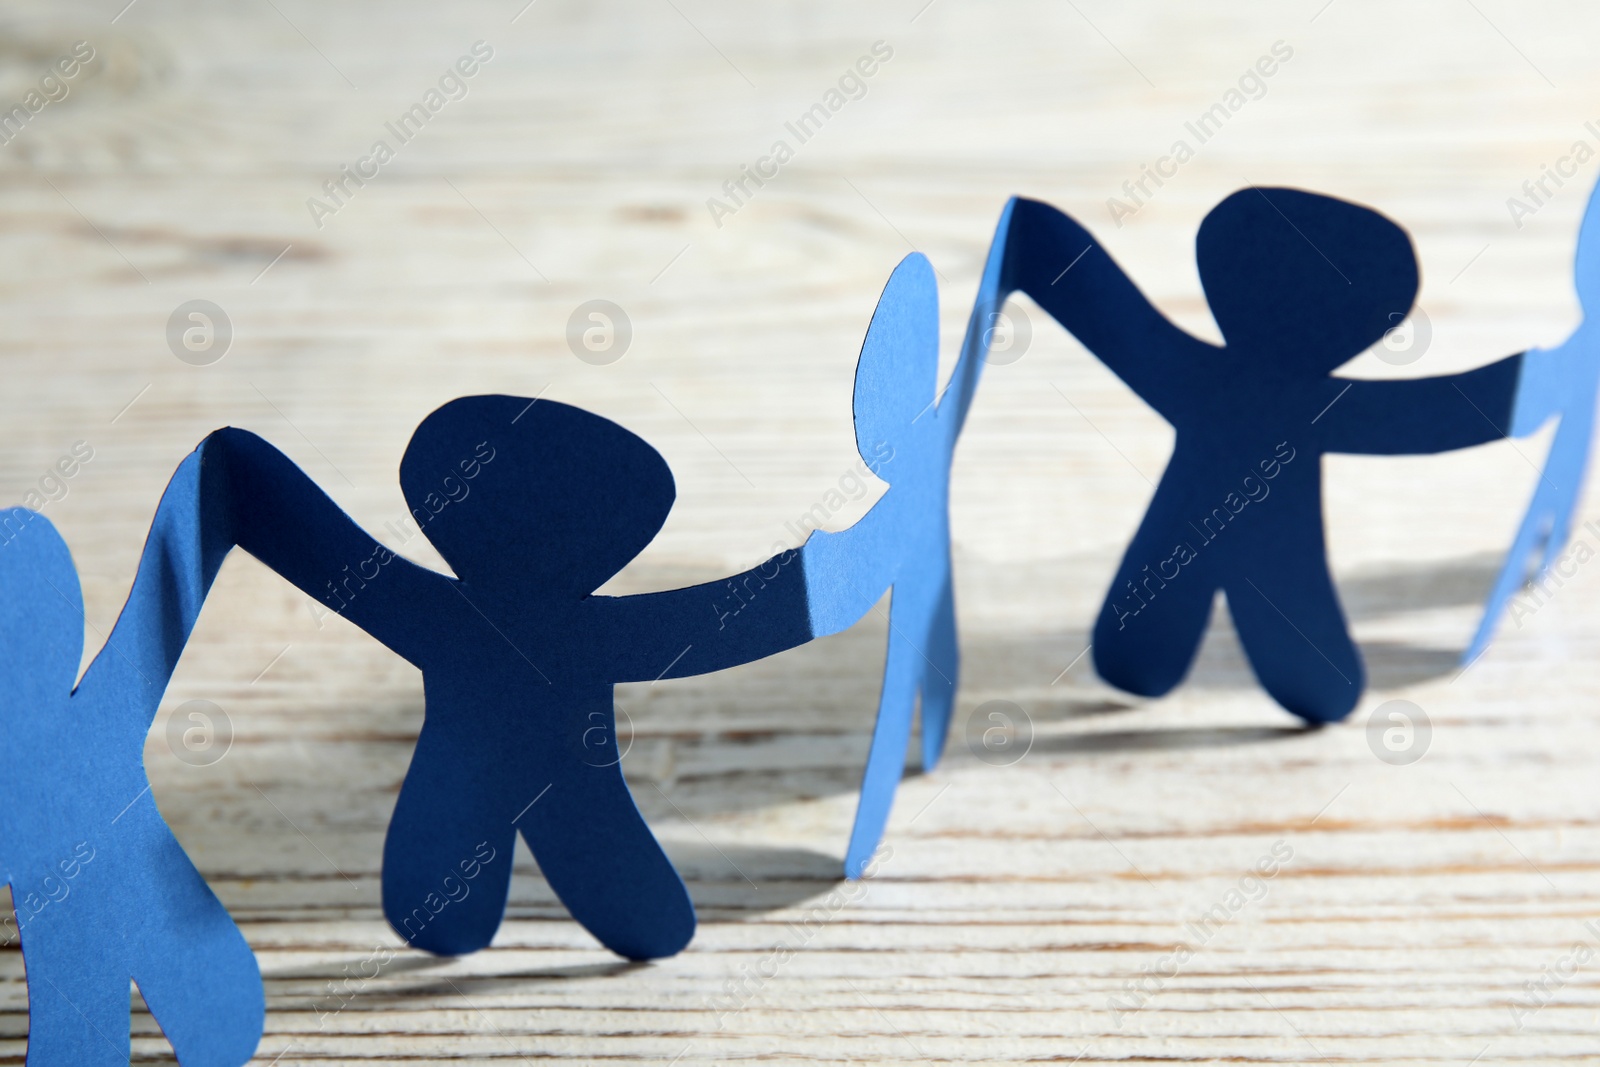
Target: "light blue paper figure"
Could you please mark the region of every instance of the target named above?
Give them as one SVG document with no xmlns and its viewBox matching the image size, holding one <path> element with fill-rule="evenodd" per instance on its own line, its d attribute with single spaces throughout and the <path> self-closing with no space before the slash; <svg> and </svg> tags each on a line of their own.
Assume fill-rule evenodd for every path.
<svg viewBox="0 0 1600 1067">
<path fill-rule="evenodd" d="M 1469 665 L 1485 651 L 1513 594 L 1532 578 L 1541 578 L 1561 553 L 1570 535 L 1573 515 L 1584 480 L 1593 436 L 1597 391 L 1600 387 L 1600 294 L 1600 188 L 1592 191 L 1580 227 L 1575 257 L 1574 283 L 1583 315 L 1582 321 L 1565 342 L 1553 349 L 1530 351 L 1513 412 L 1511 436 L 1534 434 L 1551 416 L 1560 419 L 1530 504 L 1489 597 L 1480 625 L 1461 660 Z"/>
<path fill-rule="evenodd" d="M 886 286 L 861 351 L 853 401 L 857 447 L 864 461 L 890 488 L 867 515 L 848 531 L 814 534 L 805 549 L 814 633 L 840 630 L 891 589 L 888 641 L 878 715 L 863 777 L 860 802 L 845 861 L 845 876 L 858 878 L 880 842 L 904 764 L 914 716 L 920 695 L 923 766 L 932 769 L 942 754 L 959 676 L 948 514 L 950 466 L 965 407 L 963 389 L 938 396 L 938 295 L 931 263 L 919 252 L 903 259 Z M 841 614 L 836 618 L 821 617 L 817 607 L 832 598 Z"/>
<path fill-rule="evenodd" d="M 25 962 L 29 1007 L 29 1067 L 125 1065 L 130 1054 L 129 981 L 131 976 L 184 1067 L 236 1067 L 251 1059 L 262 1032 L 264 1004 L 259 972 L 249 946 L 177 842 L 157 808 L 142 761 L 146 733 L 228 546 L 223 516 L 202 504 L 202 463 L 199 451 L 180 464 L 157 510 L 129 598 L 110 636 L 76 688 L 85 621 L 77 573 L 66 545 L 49 520 L 23 508 L 0 510 L 0 647 L 6 651 L 10 695 L 3 710 L 7 768 L 0 778 L 0 868 L 11 889 Z"/>
</svg>

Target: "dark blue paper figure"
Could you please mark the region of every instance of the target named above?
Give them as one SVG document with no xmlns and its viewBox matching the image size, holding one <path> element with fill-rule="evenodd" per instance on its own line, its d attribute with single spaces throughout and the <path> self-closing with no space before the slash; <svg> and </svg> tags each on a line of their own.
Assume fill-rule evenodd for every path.
<svg viewBox="0 0 1600 1067">
<path fill-rule="evenodd" d="M 877 719 L 862 782 L 861 796 L 845 862 L 846 877 L 858 878 L 880 841 L 903 768 L 914 715 L 920 694 L 923 766 L 931 770 L 942 753 L 958 681 L 959 659 L 953 592 L 948 511 L 950 465 L 959 427 L 954 403 L 937 401 L 939 332 L 937 288 L 931 264 L 921 253 L 904 258 L 889 280 L 870 325 L 858 363 L 853 404 L 857 447 L 865 463 L 890 487 L 865 517 L 845 532 L 814 534 L 805 547 L 807 579 L 816 604 L 831 595 L 838 613 L 829 618 L 813 607 L 813 626 L 820 634 L 841 629 L 871 608 L 887 589 L 892 589 L 886 657 Z"/>
<path fill-rule="evenodd" d="M 746 662 L 807 642 L 814 633 L 800 551 L 786 551 L 737 576 L 688 588 L 622 598 L 592 593 L 652 541 L 676 495 L 668 466 L 652 447 L 614 422 L 558 402 L 480 395 L 451 401 L 419 425 L 401 461 L 400 484 L 417 524 L 457 574 L 454 578 L 410 563 L 373 540 L 281 453 L 247 431 L 227 428 L 208 439 L 225 451 L 235 494 L 231 516 L 236 542 L 300 588 L 362 628 L 422 670 L 426 702 L 424 725 L 389 828 L 383 862 L 383 910 L 396 931 L 413 946 L 441 954 L 464 954 L 488 945 L 504 914 L 515 834 L 520 831 L 552 888 L 575 919 L 617 954 L 637 960 L 672 955 L 690 941 L 696 920 L 685 886 L 643 820 L 624 781 L 615 739 L 612 686 L 620 682 L 691 676 Z M 856 620 L 821 588 L 818 613 L 843 627 Z"/>
<path fill-rule="evenodd" d="M 1511 430 L 1514 437 L 1533 433 L 1553 415 L 1560 419 L 1534 494 L 1488 600 L 1480 625 L 1461 660 L 1469 665 L 1487 648 L 1498 622 L 1512 596 L 1528 580 L 1542 576 L 1554 564 L 1569 539 L 1572 518 L 1584 480 L 1594 430 L 1596 393 L 1600 385 L 1600 325 L 1590 315 L 1600 311 L 1600 188 L 1592 190 L 1580 228 L 1575 259 L 1574 283 L 1584 317 L 1572 335 L 1556 349 L 1530 353 L 1518 394 Z"/>
<path fill-rule="evenodd" d="M 1524 359 L 1518 354 L 1464 374 L 1400 381 L 1364 381 L 1335 377 L 1330 372 L 1371 346 L 1411 310 L 1419 279 L 1409 236 L 1396 224 L 1366 207 L 1294 189 L 1248 188 L 1228 197 L 1208 214 L 1198 233 L 1197 256 L 1202 285 L 1225 342 L 1221 347 L 1193 337 L 1165 319 L 1078 222 L 1046 204 L 1018 199 L 1008 206 L 996 296 L 1025 291 L 1177 429 L 1174 451 L 1143 522 L 1121 563 L 1093 632 L 1096 670 L 1109 682 L 1134 694 L 1160 696 L 1181 682 L 1193 661 L 1218 589 L 1224 590 L 1240 640 L 1259 681 L 1281 705 L 1309 722 L 1335 721 L 1349 714 L 1363 689 L 1364 673 L 1328 572 L 1323 529 L 1320 456 L 1326 452 L 1423 455 L 1503 438 L 1510 428 Z"/>
<path fill-rule="evenodd" d="M 129 978 L 133 979 L 182 1064 L 236 1067 L 251 1059 L 262 1032 L 264 1004 L 258 966 L 246 942 L 181 848 L 158 811 L 143 764 L 145 735 L 227 547 L 226 525 L 201 499 L 217 500 L 197 452 L 180 465 L 158 507 L 129 598 L 105 646 L 75 688 L 85 623 L 77 574 L 67 547 L 47 518 L 22 508 L 0 510 L 0 645 L 7 655 L 9 683 L 4 726 L 8 768 L 0 778 L 0 862 L 13 896 L 25 963 L 29 1004 L 29 1065 L 124 1065 L 129 1060 Z"/>
</svg>

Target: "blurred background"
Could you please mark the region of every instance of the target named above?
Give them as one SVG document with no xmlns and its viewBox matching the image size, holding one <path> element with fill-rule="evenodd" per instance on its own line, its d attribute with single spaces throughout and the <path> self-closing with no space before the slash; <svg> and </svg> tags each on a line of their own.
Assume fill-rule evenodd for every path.
<svg viewBox="0 0 1600 1067">
<path fill-rule="evenodd" d="M 412 428 L 442 401 L 480 391 L 561 399 L 622 422 L 668 457 L 680 498 L 661 536 L 605 590 L 626 593 L 706 580 L 764 559 L 818 505 L 843 529 L 882 491 L 854 492 L 850 403 L 855 357 L 881 285 L 908 251 L 928 254 L 940 277 L 945 367 L 953 363 L 990 237 L 1008 195 L 1046 199 L 1086 223 L 1167 314 L 1216 340 L 1194 267 L 1193 236 L 1208 207 L 1244 184 L 1304 186 L 1375 206 L 1411 230 L 1425 279 L 1409 330 L 1343 371 L 1364 378 L 1449 372 L 1564 338 L 1580 318 L 1570 276 L 1576 223 L 1600 168 L 1600 12 L 1569 2 L 1313 0 L 1204 7 L 1173 2 L 725 4 L 696 0 L 375 5 L 262 0 L 242 3 L 11 3 L 0 16 L 0 497 L 41 507 L 70 543 L 85 586 L 87 663 L 122 606 L 154 504 L 177 462 L 216 426 L 243 425 L 279 445 L 382 541 L 423 564 L 444 564 L 407 526 L 395 470 Z M 1098 683 L 1086 655 L 1091 618 L 1172 446 L 1172 431 L 1035 307 L 1019 298 L 959 450 L 952 495 L 965 675 L 947 762 L 902 787 L 880 876 L 779 968 L 771 949 L 836 884 L 877 695 L 883 621 L 716 677 L 619 688 L 625 766 L 639 802 L 689 880 L 703 926 L 684 955 L 641 968 L 620 963 L 569 920 L 522 853 L 507 923 L 492 950 L 452 962 L 401 951 L 378 908 L 380 842 L 423 712 L 419 676 L 245 556 L 230 558 L 150 736 L 147 761 L 160 807 L 259 953 L 270 1002 L 259 1062 L 564 1058 L 652 1063 L 1106 1060 L 1490 1062 L 1587 1056 L 1600 995 L 1592 967 L 1554 974 L 1596 914 L 1595 576 L 1582 568 L 1463 672 L 1458 659 L 1541 464 L 1547 435 L 1426 459 L 1331 458 L 1327 463 L 1330 550 L 1372 689 L 1348 724 L 1309 734 L 1254 686 L 1221 604 L 1193 675 L 1171 698 L 1141 702 Z M 1180 967 L 1169 955 L 1266 854 L 1292 856 Z M 0 1059 L 22 1060 L 27 999 L 15 945 L 0 955 Z M 1373 710 L 1394 699 L 1421 713 L 1414 759 L 1386 760 L 1367 729 Z M 992 700 L 1016 721 L 1018 759 L 998 760 L 980 741 Z M 171 1055 L 148 1014 L 135 1010 L 136 1059 Z M 346 981 L 381 946 L 395 954 L 375 980 Z"/>
</svg>

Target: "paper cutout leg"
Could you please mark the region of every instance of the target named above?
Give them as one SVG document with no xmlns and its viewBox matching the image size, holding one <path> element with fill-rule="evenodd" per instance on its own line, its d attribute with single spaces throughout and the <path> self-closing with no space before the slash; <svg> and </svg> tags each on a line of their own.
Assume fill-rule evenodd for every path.
<svg viewBox="0 0 1600 1067">
<path fill-rule="evenodd" d="M 382 892 L 384 913 L 395 932 L 414 947 L 439 955 L 462 955 L 487 947 L 503 919 L 511 877 L 515 828 L 512 822 L 521 804 L 496 789 L 466 788 L 465 783 L 484 775 L 483 763 L 507 759 L 504 737 L 487 737 L 444 715 L 434 715 L 425 720 L 389 825 L 384 846 Z"/>
<path fill-rule="evenodd" d="M 573 773 L 559 777 L 516 823 L 552 889 L 575 918 L 612 951 L 634 961 L 674 955 L 692 940 L 696 923 L 694 909 L 683 881 L 642 818 L 623 777 L 620 761 L 608 762 L 615 754 L 614 744 L 597 749 L 610 754 L 591 765 L 580 757 Z M 603 706 L 609 716 L 609 694 Z"/>
<path fill-rule="evenodd" d="M 550 732 L 553 711 L 536 701 L 498 713 L 485 702 L 464 713 L 451 700 L 431 693 L 430 710 L 390 825 L 384 854 L 384 909 L 392 925 L 412 946 L 439 954 L 459 955 L 487 947 L 503 918 L 509 882 L 514 835 L 521 830 L 544 875 L 571 915 L 608 948 L 630 959 L 656 958 L 678 952 L 694 933 L 694 912 L 681 880 L 642 819 L 620 772 L 620 761 L 605 765 L 605 745 L 585 745 L 581 729 Z M 559 717 L 587 721 L 567 710 Z"/>
<path fill-rule="evenodd" d="M 172 873 L 157 892 L 130 882 L 130 895 L 119 903 L 136 925 L 129 935 L 133 963 L 131 976 L 183 1067 L 230 1067 L 247 1062 L 256 1052 L 264 1010 L 264 998 L 258 967 L 251 949 L 162 820 L 153 803 L 132 808 L 118 825 L 137 819 L 137 831 L 145 842 L 146 862 Z M 190 944 L 190 951 L 173 953 L 173 944 Z"/>
<path fill-rule="evenodd" d="M 1213 558 L 1202 539 L 1189 524 L 1191 515 L 1204 512 L 1197 503 L 1208 495 L 1196 485 L 1196 472 L 1174 461 L 1164 473 L 1148 509 L 1121 562 L 1105 598 L 1092 635 L 1092 659 L 1096 670 L 1105 681 L 1132 694 L 1161 697 L 1178 685 L 1188 673 L 1208 623 L 1219 580 Z"/>
<path fill-rule="evenodd" d="M 129 1061 L 129 978 L 122 954 L 102 934 L 117 924 L 119 916 L 79 908 L 75 916 L 54 915 L 50 930 L 31 932 L 24 926 L 22 938 L 28 993 L 29 1032 L 27 1047 L 27 1067 L 60 1067 L 67 1064 L 89 1067 L 126 1067 Z M 121 910 L 118 905 L 102 903 L 100 908 Z"/>
<path fill-rule="evenodd" d="M 1489 595 L 1478 627 L 1460 659 L 1464 665 L 1472 663 L 1486 650 L 1512 597 L 1528 583 L 1542 578 L 1569 541 L 1573 513 L 1584 482 L 1594 427 L 1594 403 L 1578 400 L 1563 413 L 1526 512 Z M 1593 395 L 1594 385 L 1577 387 L 1579 395 Z M 1590 357 L 1600 360 L 1600 345 L 1596 346 Z"/>
<path fill-rule="evenodd" d="M 897 786 L 903 776 L 913 713 L 920 710 L 923 772 L 934 769 L 942 755 L 959 680 L 959 652 L 951 574 L 924 571 L 904 574 L 893 588 L 889 617 L 889 630 L 879 707 L 862 781 L 860 801 L 845 859 L 845 877 L 856 879 L 874 855 L 885 829 Z M 908 553 L 942 554 L 948 569 L 948 537 L 941 546 L 936 536 L 907 543 Z M 945 528 L 934 516 L 928 517 L 934 532 Z"/>
<path fill-rule="evenodd" d="M 887 822 L 898 782 L 902 779 L 919 687 L 932 669 L 917 646 L 927 647 L 938 595 L 917 587 L 913 581 L 895 585 L 890 607 L 887 649 L 878 713 L 863 777 L 862 793 L 845 859 L 845 877 L 858 878 L 878 846 Z M 927 690 L 923 689 L 923 707 L 927 707 Z"/>
<path fill-rule="evenodd" d="M 1347 716 L 1359 700 L 1365 682 L 1362 660 L 1349 635 L 1334 587 L 1321 553 L 1264 552 L 1247 573 L 1232 577 L 1226 585 L 1227 603 L 1240 639 L 1259 682 L 1280 705 L 1308 722 L 1336 722 Z"/>
<path fill-rule="evenodd" d="M 125 1065 L 129 1059 L 129 980 L 133 979 L 183 1067 L 237 1067 L 251 1059 L 258 1043 L 265 1009 L 259 971 L 249 946 L 168 829 L 148 797 L 117 819 L 115 839 L 105 840 L 73 878 L 59 878 L 65 894 L 30 919 L 25 904 L 20 922 L 29 994 L 29 1065 L 90 1064 Z"/>
<path fill-rule="evenodd" d="M 954 600 L 953 575 L 946 545 L 945 573 L 930 614 L 926 648 L 927 661 L 921 681 L 921 737 L 924 770 L 930 770 L 937 766 L 943 753 L 959 684 L 960 659 Z"/>
<path fill-rule="evenodd" d="M 1130 584 L 1150 580 L 1142 570 L 1150 556 L 1141 551 L 1138 538 L 1125 556 L 1103 604 L 1092 635 L 1092 656 L 1096 672 L 1108 683 L 1127 692 L 1146 697 L 1162 697 L 1178 685 L 1188 673 L 1210 618 L 1218 583 L 1203 559 L 1194 562 L 1156 594 L 1164 600 L 1161 612 L 1147 615 L 1140 609 L 1117 611 L 1116 600 L 1127 600 Z"/>
</svg>

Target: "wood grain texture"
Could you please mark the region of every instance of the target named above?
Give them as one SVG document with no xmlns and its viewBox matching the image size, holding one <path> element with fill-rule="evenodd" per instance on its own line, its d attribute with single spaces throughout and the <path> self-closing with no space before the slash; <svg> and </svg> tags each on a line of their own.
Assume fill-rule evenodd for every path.
<svg viewBox="0 0 1600 1067">
<path fill-rule="evenodd" d="M 148 519 L 171 469 L 212 427 L 241 424 L 282 446 L 360 520 L 419 562 L 437 555 L 384 529 L 405 514 L 394 473 L 410 429 L 439 402 L 470 391 L 541 395 L 591 407 L 644 435 L 672 462 L 681 498 L 662 535 L 611 587 L 636 591 L 709 578 L 758 560 L 854 466 L 849 407 L 855 351 L 887 272 L 913 246 L 940 270 L 947 363 L 952 360 L 997 211 L 1012 192 L 1044 197 L 1088 221 L 1160 305 L 1187 327 L 1214 337 L 1193 266 L 1192 236 L 1206 208 L 1244 183 L 1306 185 L 1378 206 L 1414 231 L 1432 346 L 1408 368 L 1362 357 L 1362 375 L 1439 373 L 1561 338 L 1576 320 L 1569 258 L 1594 159 L 1517 226 L 1505 202 L 1581 141 L 1600 148 L 1600 76 L 1591 59 L 1600 13 L 1580 3 L 1324 0 L 1229 5 L 894 2 L 742 6 L 701 0 L 373 5 L 95 2 L 10 4 L 0 34 L 0 104 L 15 101 L 75 39 L 93 42 L 98 60 L 0 152 L 0 494 L 16 500 L 78 439 L 96 454 L 45 512 L 67 536 L 84 577 L 91 654 L 125 597 Z M 1168 700 L 1133 701 L 1097 682 L 1083 654 L 1094 609 L 1172 444 L 1167 428 L 1035 309 L 1023 358 L 988 372 L 955 469 L 954 517 L 966 670 L 947 762 L 903 785 L 879 873 L 841 904 L 836 880 L 875 704 L 882 618 L 773 660 L 699 679 L 619 689 L 633 732 L 625 766 L 639 803 L 686 874 L 703 923 L 688 952 L 645 967 L 614 960 L 565 917 L 526 855 L 519 855 L 508 920 L 492 949 L 458 961 L 401 951 L 378 911 L 379 846 L 423 711 L 417 673 L 246 558 L 229 559 L 146 751 L 158 803 L 259 954 L 270 1005 L 258 1062 L 1021 1062 L 1552 1062 L 1595 1057 L 1600 957 L 1568 968 L 1573 945 L 1600 946 L 1600 740 L 1591 706 L 1600 686 L 1600 567 L 1582 567 L 1463 674 L 1454 662 L 1533 482 L 1545 437 L 1430 459 L 1328 461 L 1329 534 L 1338 577 L 1373 684 L 1350 724 L 1305 733 L 1258 691 L 1221 610 L 1190 681 Z M 305 205 L 480 38 L 496 51 L 455 99 L 319 229 Z M 705 205 L 881 39 L 894 54 L 772 180 L 717 226 Z M 1280 39 L 1294 55 L 1134 216 L 1115 226 L 1106 206 Z M 167 316 L 194 297 L 220 303 L 236 330 L 224 360 L 190 367 L 167 349 Z M 619 363 L 591 367 L 567 349 L 567 317 L 593 297 L 625 307 L 634 339 Z M 1365 728 L 1374 707 L 1402 697 L 1425 709 L 1433 736 L 1421 762 L 1392 767 L 1373 756 Z M 224 759 L 187 766 L 166 743 L 170 711 L 191 698 L 223 707 L 236 735 Z M 1032 749 L 1014 766 L 991 767 L 965 739 L 974 708 L 1011 700 L 1032 721 Z M 0 951 L 0 1061 L 21 1062 L 27 1025 L 21 959 Z M 136 1059 L 171 1056 L 148 1014 L 134 1012 Z M 1270 880 L 1247 876 L 1275 847 L 1290 854 Z M 347 982 L 377 952 L 379 976 Z"/>
</svg>

